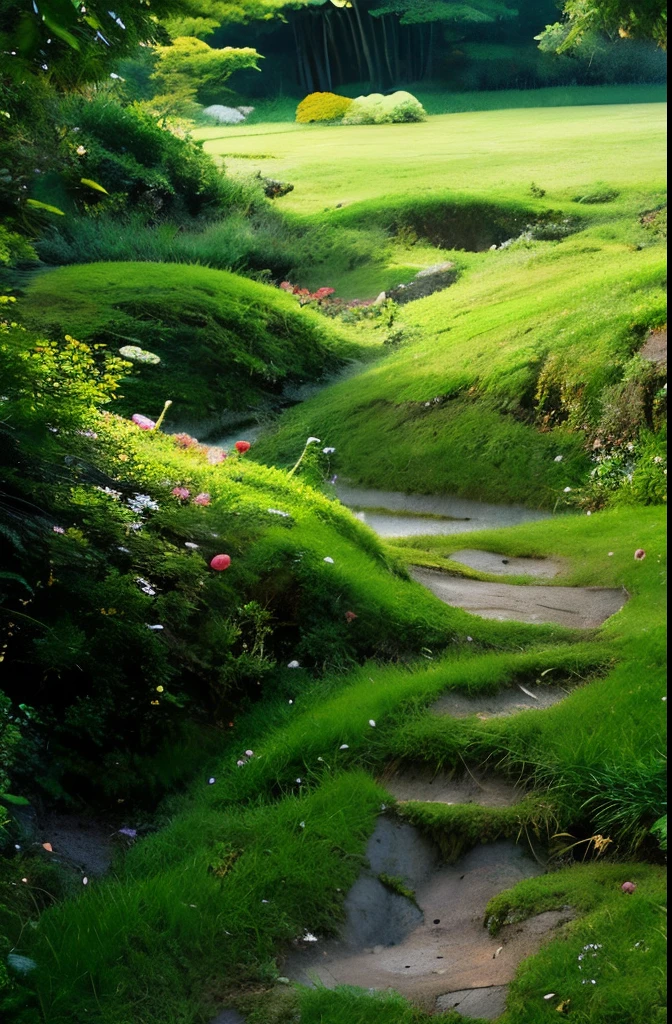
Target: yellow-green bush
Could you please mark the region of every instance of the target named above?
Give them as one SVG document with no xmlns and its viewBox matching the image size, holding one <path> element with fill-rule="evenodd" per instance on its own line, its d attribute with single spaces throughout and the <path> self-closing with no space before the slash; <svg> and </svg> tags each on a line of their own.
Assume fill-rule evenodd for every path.
<svg viewBox="0 0 672 1024">
<path fill-rule="evenodd" d="M 296 121 L 300 123 L 309 123 L 319 121 L 331 121 L 340 120 L 345 114 L 352 103 L 351 99 L 329 92 L 316 92 L 309 95 L 297 106 Z"/>
</svg>

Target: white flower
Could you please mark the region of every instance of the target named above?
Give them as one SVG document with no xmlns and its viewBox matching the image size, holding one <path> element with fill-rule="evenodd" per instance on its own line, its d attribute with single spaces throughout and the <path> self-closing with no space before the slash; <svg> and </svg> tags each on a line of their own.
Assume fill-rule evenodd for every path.
<svg viewBox="0 0 672 1024">
<path fill-rule="evenodd" d="M 317 937 L 315 937 L 312 933 L 306 932 L 304 936 L 303 937 L 303 941 L 308 942 L 318 942 Z"/>
<path fill-rule="evenodd" d="M 299 785 L 303 784 L 301 778 L 296 778 L 295 782 Z"/>
<path fill-rule="evenodd" d="M 148 625 L 147 628 L 153 631 L 159 631 L 164 629 L 163 625 L 157 624 L 155 625 Z"/>
<path fill-rule="evenodd" d="M 375 727 L 376 725 L 376 724 L 375 720 L 371 719 L 370 719 L 368 724 L 372 727 Z"/>
<path fill-rule="evenodd" d="M 288 663 L 287 667 L 291 669 L 296 669 L 300 667 L 299 661 L 293 660 Z"/>
<path fill-rule="evenodd" d="M 568 493 L 572 491 L 571 487 L 565 487 L 564 489 L 564 493 Z"/>
<path fill-rule="evenodd" d="M 308 445 L 314 443 L 321 443 L 321 440 L 316 437 L 312 436 L 307 439 L 306 445 Z"/>
<path fill-rule="evenodd" d="M 152 499 L 149 495 L 143 494 L 135 494 L 133 498 L 128 498 L 127 503 L 132 510 L 136 512 L 141 512 L 145 510 L 157 510 L 159 507 L 158 503 Z"/>
<path fill-rule="evenodd" d="M 332 454 L 336 451 L 335 447 L 326 447 L 323 449 L 323 453 L 329 455 L 327 454 Z"/>
<path fill-rule="evenodd" d="M 291 699 L 289 699 L 288 704 L 291 705 L 293 704 L 293 700 Z"/>
<path fill-rule="evenodd" d="M 558 463 L 563 461 L 563 455 L 559 455 L 555 457 L 554 462 Z"/>
<path fill-rule="evenodd" d="M 191 542 L 185 542 L 185 547 L 191 550 L 195 550 L 199 548 L 199 545 L 195 543 Z"/>
<path fill-rule="evenodd" d="M 269 508 L 267 513 L 278 515 L 282 517 L 288 517 L 291 515 L 287 512 L 283 511 L 277 509 Z"/>
<path fill-rule="evenodd" d="M 141 591 L 149 596 L 154 596 L 156 592 L 148 581 L 141 577 L 136 577 L 136 582 L 140 585 Z"/>
<path fill-rule="evenodd" d="M 249 758 L 254 756 L 254 752 L 251 750 L 246 750 L 245 752 L 245 756 Z"/>
<path fill-rule="evenodd" d="M 263 904 L 268 904 L 269 902 L 269 901 L 265 899 L 260 902 Z"/>
<path fill-rule="evenodd" d="M 473 642 L 473 638 L 471 636 L 467 636 L 467 638 L 466 638 L 468 642 Z"/>
<path fill-rule="evenodd" d="M 244 766 L 247 763 L 243 760 L 241 760 L 239 759 L 236 763 L 238 767 Z"/>
<path fill-rule="evenodd" d="M 543 996 L 544 1000 L 549 1000 L 555 997 L 555 993 L 549 993 Z"/>
<path fill-rule="evenodd" d="M 84 876 L 82 879 L 82 883 L 83 885 L 87 885 L 88 883 L 88 877 Z"/>
<path fill-rule="evenodd" d="M 341 750 L 345 750 L 349 749 L 349 745 L 347 744 L 343 744 L 338 748 Z"/>
<path fill-rule="evenodd" d="M 324 558 L 324 562 L 328 563 L 329 564 L 334 564 L 334 559 L 328 556 Z"/>
<path fill-rule="evenodd" d="M 305 828 L 305 821 L 301 821 L 299 824 L 300 829 L 301 828 Z"/>
<path fill-rule="evenodd" d="M 208 784 L 212 786 L 215 782 L 216 781 L 214 777 L 210 777 L 208 780 Z"/>
</svg>

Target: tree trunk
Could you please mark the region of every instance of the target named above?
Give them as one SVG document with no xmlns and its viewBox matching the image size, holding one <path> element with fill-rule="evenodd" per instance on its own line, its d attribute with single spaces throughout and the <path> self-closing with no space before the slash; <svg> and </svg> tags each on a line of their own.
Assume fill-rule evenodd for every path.
<svg viewBox="0 0 672 1024">
<path fill-rule="evenodd" d="M 351 32 L 352 36 L 354 49 L 357 61 L 357 79 L 360 83 L 363 79 L 363 65 L 359 43 L 352 16 L 346 15 L 346 21 Z"/>
<path fill-rule="evenodd" d="M 352 5 L 357 21 L 360 35 L 362 52 L 367 66 L 369 77 L 369 85 L 373 85 L 375 78 L 375 72 L 371 54 L 366 37 L 360 11 L 357 0 L 352 0 Z"/>
<path fill-rule="evenodd" d="M 434 23 L 432 22 L 429 27 L 429 39 L 426 65 L 425 70 L 425 78 L 430 80 L 433 74 L 433 58 L 434 36 Z"/>
<path fill-rule="evenodd" d="M 324 62 L 326 82 L 326 87 L 328 91 L 332 91 L 332 77 L 329 56 L 327 29 L 327 16 L 326 13 L 322 16 L 322 37 L 324 57 Z"/>
<path fill-rule="evenodd" d="M 303 53 L 299 40 L 296 21 L 292 20 L 292 26 L 296 50 L 296 61 L 299 83 L 302 90 L 307 92 L 307 81 L 305 71 Z"/>
<path fill-rule="evenodd" d="M 386 15 L 381 16 L 382 32 L 384 56 L 389 76 L 390 84 L 394 86 L 394 74 L 391 61 L 388 36 L 386 24 Z"/>
<path fill-rule="evenodd" d="M 339 84 L 344 82 L 342 66 L 340 56 L 339 48 L 336 43 L 332 18 L 330 13 L 325 16 L 325 21 L 327 28 L 332 52 L 336 66 L 336 74 Z"/>
</svg>

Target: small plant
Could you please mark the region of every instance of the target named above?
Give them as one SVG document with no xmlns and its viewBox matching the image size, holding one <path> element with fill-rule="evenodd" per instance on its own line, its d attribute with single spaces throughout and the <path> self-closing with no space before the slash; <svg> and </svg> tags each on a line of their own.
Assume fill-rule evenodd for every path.
<svg viewBox="0 0 672 1024">
<path fill-rule="evenodd" d="M 571 201 L 587 205 L 592 205 L 608 203 L 613 201 L 619 196 L 620 192 L 612 187 L 602 183 L 597 183 L 587 191 L 574 196 Z"/>
<path fill-rule="evenodd" d="M 414 890 L 407 886 L 402 878 L 395 876 L 391 876 L 385 873 L 380 873 L 378 876 L 379 881 L 389 890 L 407 899 L 417 905 L 416 896 Z"/>
<path fill-rule="evenodd" d="M 539 199 L 543 198 L 546 194 L 546 190 L 538 186 L 532 181 L 529 191 L 534 197 Z"/>
<path fill-rule="evenodd" d="M 334 122 L 342 119 L 352 104 L 352 99 L 329 92 L 316 92 L 310 94 L 298 105 L 296 113 L 296 122 L 304 124 L 319 122 Z"/>
</svg>

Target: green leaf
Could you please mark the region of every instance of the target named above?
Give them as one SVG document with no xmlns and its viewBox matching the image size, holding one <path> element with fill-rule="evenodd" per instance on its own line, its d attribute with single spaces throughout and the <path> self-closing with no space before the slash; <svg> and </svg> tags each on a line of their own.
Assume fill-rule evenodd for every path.
<svg viewBox="0 0 672 1024">
<path fill-rule="evenodd" d="M 101 192 L 107 195 L 110 195 L 105 188 L 96 182 L 90 179 L 84 178 L 79 179 L 81 183 L 91 188 Z"/>
<path fill-rule="evenodd" d="M 14 795 L 6 793 L 0 793 L 0 801 L 14 805 L 21 806 L 25 806 L 29 805 L 29 800 L 24 797 Z"/>
<path fill-rule="evenodd" d="M 76 50 L 80 50 L 80 45 L 77 39 L 60 23 L 46 13 L 43 16 L 44 22 L 51 31 L 65 42 L 71 47 Z"/>
<path fill-rule="evenodd" d="M 65 216 L 65 213 L 57 207 L 47 204 L 35 199 L 28 199 L 26 204 L 33 208 L 42 210 L 59 215 Z"/>
</svg>

